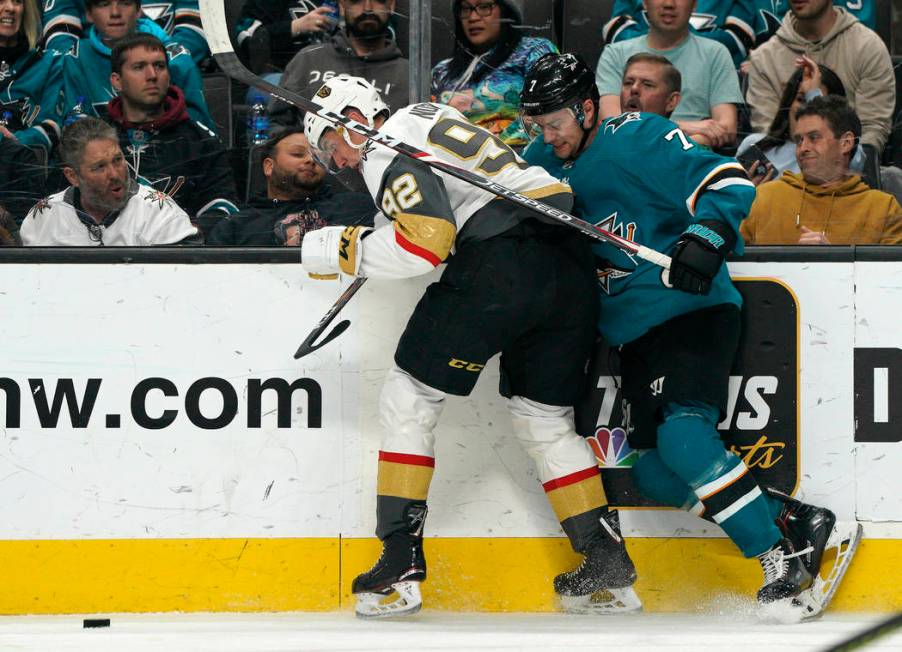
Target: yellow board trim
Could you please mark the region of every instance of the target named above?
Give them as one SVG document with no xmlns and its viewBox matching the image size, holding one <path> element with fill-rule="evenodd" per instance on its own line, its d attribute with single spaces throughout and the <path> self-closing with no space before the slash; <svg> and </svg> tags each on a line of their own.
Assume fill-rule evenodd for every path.
<svg viewBox="0 0 902 652">
<path fill-rule="evenodd" d="M 191 611 L 264 612 L 351 609 L 350 585 L 355 575 L 370 568 L 382 549 L 376 539 L 278 538 L 274 539 L 217 539 L 0 541 L 0 562 L 4 571 L 4 591 L 0 592 L 0 614 L 38 614 Z M 493 611 L 552 611 L 556 609 L 551 583 L 553 576 L 576 565 L 579 559 L 564 538 L 426 538 L 428 578 L 422 589 L 426 608 L 440 610 Z M 735 604 L 738 610 L 751 605 L 762 577 L 758 562 L 742 558 L 731 543 L 724 539 L 628 538 L 627 543 L 640 575 L 636 588 L 648 612 L 693 612 L 706 607 L 722 609 L 724 604 Z M 865 539 L 830 609 L 837 611 L 888 612 L 902 610 L 902 540 Z"/>
</svg>

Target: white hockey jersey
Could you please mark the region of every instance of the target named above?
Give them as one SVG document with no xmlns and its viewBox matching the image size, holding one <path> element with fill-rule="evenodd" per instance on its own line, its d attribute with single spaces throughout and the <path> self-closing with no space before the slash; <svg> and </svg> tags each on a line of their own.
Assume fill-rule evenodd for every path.
<svg viewBox="0 0 902 652">
<path fill-rule="evenodd" d="M 384 278 L 400 278 L 427 273 L 446 259 L 468 221 L 479 211 L 479 228 L 468 228 L 467 238 L 485 239 L 504 231 L 530 213 L 486 191 L 381 145 L 370 142 L 364 147 L 360 168 L 369 191 L 389 222 L 366 235 L 361 242 L 360 275 Z M 529 165 L 495 135 L 468 122 L 460 112 L 448 105 L 422 103 L 402 108 L 385 122 L 380 131 L 455 166 L 489 178 L 525 196 L 569 210 L 572 199 L 570 188 L 539 167 Z"/>
<path fill-rule="evenodd" d="M 29 212 L 19 230 L 24 246 L 147 246 L 173 244 L 198 234 L 187 215 L 167 194 L 140 184 L 123 209 L 100 224 L 95 224 L 89 216 L 79 217 L 75 207 L 75 188 L 71 187 L 41 200 Z"/>
</svg>

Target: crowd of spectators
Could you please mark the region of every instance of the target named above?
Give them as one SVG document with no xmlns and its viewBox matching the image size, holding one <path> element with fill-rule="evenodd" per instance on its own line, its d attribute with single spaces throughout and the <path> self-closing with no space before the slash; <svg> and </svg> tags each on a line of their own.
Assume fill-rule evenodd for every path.
<svg viewBox="0 0 902 652">
<path fill-rule="evenodd" d="M 174 0 L 142 7 L 140 0 L 50 0 L 42 10 L 37 0 L 0 0 L 0 245 L 154 245 L 297 246 L 306 231 L 328 224 L 370 223 L 377 211 L 368 195 L 321 165 L 303 134 L 303 112 L 263 93 L 270 129 L 268 142 L 246 142 L 242 132 L 219 133 L 204 91 L 204 76 L 217 72 L 201 28 L 197 0 Z M 602 120 L 630 110 L 657 113 L 674 121 L 696 144 L 738 157 L 758 187 L 758 197 L 742 231 L 748 244 L 899 244 L 902 240 L 902 212 L 893 196 L 902 197 L 902 173 L 887 146 L 899 107 L 892 57 L 875 28 L 875 1 L 807 0 L 614 0 L 611 15 L 598 16 L 596 77 Z M 391 0 L 244 0 L 232 36 L 249 68 L 307 97 L 330 77 L 344 72 L 371 80 L 393 110 L 409 102 L 409 62 L 403 54 L 407 23 Z M 438 18 L 433 36 L 446 45 L 432 71 L 431 100 L 449 105 L 517 150 L 529 142 L 518 114 L 518 96 L 528 69 L 546 53 L 559 51 L 551 30 L 530 30 L 523 0 L 432 0 L 447 3 L 447 19 Z"/>
</svg>

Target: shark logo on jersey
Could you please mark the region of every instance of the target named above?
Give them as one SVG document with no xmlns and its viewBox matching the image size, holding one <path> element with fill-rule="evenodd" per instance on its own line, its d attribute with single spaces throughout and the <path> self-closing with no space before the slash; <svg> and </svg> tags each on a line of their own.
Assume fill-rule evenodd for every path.
<svg viewBox="0 0 902 652">
<path fill-rule="evenodd" d="M 5 81 L 11 74 L 10 67 L 6 61 L 3 61 L 0 65 L 0 82 Z"/>
<path fill-rule="evenodd" d="M 611 282 L 629 276 L 634 270 L 615 265 L 610 260 L 596 257 L 597 278 L 602 291 L 606 294 L 611 295 Z M 627 240 L 634 241 L 637 227 L 635 222 L 624 223 L 618 220 L 618 213 L 614 212 L 599 222 L 597 226 Z"/>
<path fill-rule="evenodd" d="M 140 8 L 144 15 L 148 17 L 155 22 L 168 33 L 172 33 L 175 17 L 175 10 L 172 2 L 142 2 Z"/>
<path fill-rule="evenodd" d="M 300 18 L 317 8 L 317 4 L 311 0 L 300 0 L 297 6 L 291 7 L 288 9 L 292 19 L 293 20 Z"/>
<path fill-rule="evenodd" d="M 604 131 L 610 131 L 615 134 L 617 130 L 627 123 L 641 120 L 641 116 L 639 112 L 627 112 L 608 120 L 604 124 Z"/>
<path fill-rule="evenodd" d="M 700 13 L 693 13 L 690 18 L 690 24 L 695 30 L 700 32 L 705 31 L 711 31 L 717 28 L 717 16 L 712 14 Z"/>
</svg>

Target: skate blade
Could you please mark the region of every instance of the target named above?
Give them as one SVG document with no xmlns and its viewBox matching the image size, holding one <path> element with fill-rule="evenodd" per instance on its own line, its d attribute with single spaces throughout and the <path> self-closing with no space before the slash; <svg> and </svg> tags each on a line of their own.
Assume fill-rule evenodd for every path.
<svg viewBox="0 0 902 652">
<path fill-rule="evenodd" d="M 863 529 L 859 523 L 836 522 L 825 546 L 825 551 L 835 550 L 835 556 L 825 554 L 822 560 L 820 572 L 809 588 L 803 591 L 797 596 L 759 606 L 759 616 L 763 621 L 781 624 L 793 624 L 818 617 L 829 604 L 836 592 L 842 579 L 850 564 L 860 542 Z M 830 569 L 824 573 L 827 563 Z M 832 557 L 832 561 L 826 561 Z"/>
<path fill-rule="evenodd" d="M 420 582 L 399 582 L 392 585 L 393 592 L 388 594 L 376 593 L 362 593 L 356 595 L 355 613 L 358 618 L 367 619 L 403 617 L 417 613 L 422 608 L 422 600 L 419 586 Z"/>
<path fill-rule="evenodd" d="M 827 607 L 832 600 L 856 552 L 862 538 L 863 528 L 861 524 L 856 522 L 836 522 L 825 547 L 825 552 L 829 550 L 835 550 L 835 555 L 826 555 L 822 558 L 821 567 L 811 587 L 798 597 L 806 609 L 805 619 L 813 618 L 821 614 Z"/>
<path fill-rule="evenodd" d="M 589 595 L 581 596 L 560 596 L 562 609 L 567 613 L 586 615 L 603 615 L 628 613 L 641 611 L 642 603 L 632 587 L 612 589 L 601 589 Z"/>
</svg>

